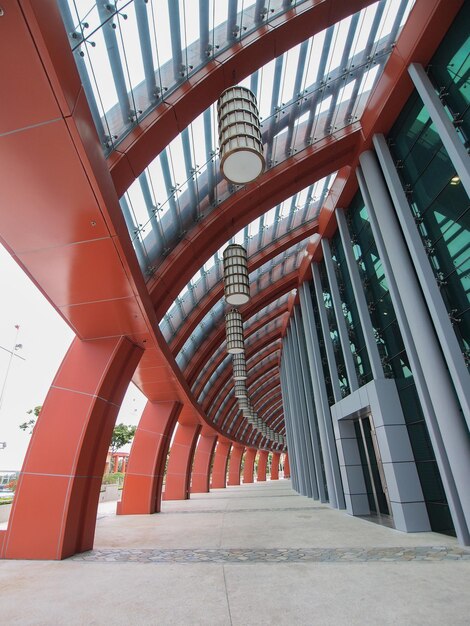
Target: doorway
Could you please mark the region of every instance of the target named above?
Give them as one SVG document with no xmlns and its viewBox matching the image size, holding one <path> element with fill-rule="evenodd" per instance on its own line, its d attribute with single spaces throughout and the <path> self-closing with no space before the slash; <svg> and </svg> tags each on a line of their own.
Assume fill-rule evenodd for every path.
<svg viewBox="0 0 470 626">
<path fill-rule="evenodd" d="M 374 425 L 370 414 L 353 421 L 354 424 L 364 477 L 369 505 L 371 515 L 386 519 L 377 520 L 388 525 L 389 525 L 391 516 L 391 509 L 386 481 L 381 458 Z"/>
</svg>

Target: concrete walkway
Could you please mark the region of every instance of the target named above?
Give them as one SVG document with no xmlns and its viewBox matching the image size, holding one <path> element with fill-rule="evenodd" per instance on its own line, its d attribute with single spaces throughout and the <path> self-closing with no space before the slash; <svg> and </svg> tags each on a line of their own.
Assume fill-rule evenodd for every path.
<svg viewBox="0 0 470 626">
<path fill-rule="evenodd" d="M 167 625 L 230 625 L 243 626 L 267 624 L 301 625 L 468 624 L 470 612 L 470 550 L 462 550 L 454 539 L 432 533 L 408 535 L 338 512 L 293 493 L 288 481 L 249 484 L 196 495 L 186 502 L 164 502 L 161 515 L 117 517 L 113 514 L 115 503 L 100 504 L 94 551 L 62 562 L 0 562 L 0 624 Z"/>
</svg>

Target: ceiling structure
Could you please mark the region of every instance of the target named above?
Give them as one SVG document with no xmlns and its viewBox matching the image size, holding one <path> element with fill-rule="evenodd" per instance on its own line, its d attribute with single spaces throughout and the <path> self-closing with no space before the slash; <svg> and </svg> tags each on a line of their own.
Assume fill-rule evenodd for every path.
<svg viewBox="0 0 470 626">
<path fill-rule="evenodd" d="M 60 9 L 97 131 L 120 194 L 120 205 L 139 265 L 153 302 L 162 334 L 208 423 L 230 437 L 261 445 L 272 445 L 245 423 L 233 392 L 230 356 L 226 354 L 222 278 L 222 251 L 230 243 L 240 243 L 247 249 L 250 274 L 251 302 L 241 308 L 245 330 L 249 393 L 259 417 L 277 432 L 285 434 L 279 378 L 280 341 L 289 312 L 289 293 L 293 299 L 311 236 L 318 230 L 319 214 L 332 192 L 339 167 L 348 164 L 348 147 L 334 149 L 338 163 L 326 153 L 326 163 L 313 172 L 305 186 L 296 185 L 293 193 L 267 193 L 263 202 L 243 198 L 258 186 L 258 182 L 243 187 L 227 183 L 219 172 L 215 100 L 195 95 L 191 112 L 141 159 L 138 168 L 132 163 L 132 175 L 118 184 L 123 160 L 130 161 L 147 128 L 187 91 L 197 92 L 198 78 L 246 50 L 255 42 L 296 21 L 292 35 L 254 62 L 237 63 L 228 82 L 248 86 L 258 98 L 267 171 L 264 178 L 307 150 L 321 149 L 359 134 L 361 117 L 414 4 L 412 0 L 355 1 L 350 3 L 293 1 L 162 1 L 126 0 L 106 3 L 87 0 L 59 0 Z M 174 258 L 177 251 L 208 225 L 219 232 L 195 258 Z M 309 29 L 299 30 L 300 18 Z"/>
<path fill-rule="evenodd" d="M 245 324 L 249 390 L 258 414 L 277 432 L 284 433 L 278 369 L 282 336 L 299 282 L 305 278 L 319 235 L 331 233 L 333 208 L 355 192 L 353 168 L 372 133 L 386 129 L 411 93 L 405 69 L 420 38 L 420 55 L 425 63 L 433 47 L 432 39 L 420 36 L 431 31 L 436 41 L 441 37 L 438 11 L 434 11 L 432 25 L 426 18 L 430 9 L 424 0 L 386 0 L 242 2 L 134 0 L 102 3 L 91 0 L 57 0 L 86 98 L 86 107 L 77 96 L 74 111 L 56 95 L 70 134 L 63 142 L 73 142 L 88 180 L 85 186 L 76 176 L 61 180 L 59 157 L 55 156 L 54 187 L 48 184 L 52 164 L 42 172 L 46 216 L 49 188 L 57 197 L 63 183 L 68 203 L 99 205 L 103 220 L 87 209 L 91 227 L 83 228 L 71 264 L 95 266 L 91 249 L 96 243 L 107 264 L 88 282 L 60 292 L 57 273 L 45 273 L 43 256 L 49 270 L 68 234 L 60 219 L 52 224 L 44 252 L 34 252 L 34 215 L 30 221 L 31 234 L 16 247 L 14 228 L 5 240 L 18 259 L 81 338 L 103 337 L 102 318 L 112 314 L 113 333 L 126 335 L 146 349 L 133 379 L 151 401 L 179 399 L 185 404 L 179 422 L 198 420 L 208 432 L 218 432 L 229 438 L 261 447 L 268 445 L 242 418 L 232 391 L 230 360 L 225 353 L 220 255 L 227 244 L 234 241 L 247 247 L 252 298 L 241 310 Z M 239 83 L 249 86 L 259 98 L 267 171 L 255 182 L 244 187 L 229 185 L 219 175 L 214 104 L 225 87 Z M 96 138 L 85 128 L 90 112 L 97 130 L 101 155 L 96 155 Z M 113 252 L 108 250 L 102 223 L 109 225 Z M 54 77 L 46 65 L 50 83 L 55 90 Z M 72 206 L 64 219 L 75 220 Z M 60 158 L 72 160 L 62 148 Z M 107 159 L 106 173 L 102 164 L 103 153 Z M 51 120 L 61 116 L 51 111 Z"/>
</svg>

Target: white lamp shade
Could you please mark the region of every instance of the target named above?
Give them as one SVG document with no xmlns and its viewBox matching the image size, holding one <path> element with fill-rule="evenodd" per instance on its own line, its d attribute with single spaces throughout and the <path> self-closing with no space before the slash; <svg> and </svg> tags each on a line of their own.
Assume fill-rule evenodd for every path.
<svg viewBox="0 0 470 626">
<path fill-rule="evenodd" d="M 245 382 L 242 380 L 235 380 L 234 383 L 234 387 L 235 397 L 240 398 L 246 398 L 247 396 L 247 391 Z"/>
<path fill-rule="evenodd" d="M 235 381 L 243 381 L 247 379 L 246 362 L 245 358 L 245 354 L 243 352 L 238 354 L 233 354 L 232 360 L 233 370 L 233 377 Z"/>
<path fill-rule="evenodd" d="M 236 309 L 232 309 L 225 314 L 226 328 L 226 342 L 227 352 L 231 354 L 240 354 L 244 352 L 243 321 L 240 312 Z"/>
<path fill-rule="evenodd" d="M 243 246 L 236 244 L 231 244 L 223 251 L 224 287 L 225 298 L 228 304 L 235 306 L 239 306 L 248 302 L 250 298 L 249 277 L 247 259 L 247 252 Z"/>
<path fill-rule="evenodd" d="M 249 89 L 239 86 L 227 88 L 221 95 L 217 104 L 221 171 L 224 177 L 230 182 L 237 184 L 245 184 L 253 181 L 264 171 L 265 165 L 258 109 L 255 96 Z"/>
</svg>

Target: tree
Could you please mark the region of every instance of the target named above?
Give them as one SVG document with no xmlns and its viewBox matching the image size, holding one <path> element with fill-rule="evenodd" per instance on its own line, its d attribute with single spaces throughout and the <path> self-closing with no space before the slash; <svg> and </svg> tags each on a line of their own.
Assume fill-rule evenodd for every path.
<svg viewBox="0 0 470 626">
<path fill-rule="evenodd" d="M 114 427 L 110 446 L 113 453 L 127 444 L 131 442 L 135 434 L 136 426 L 128 425 L 121 423 Z"/>
<path fill-rule="evenodd" d="M 42 405 L 39 405 L 27 411 L 28 415 L 34 414 L 34 418 L 32 418 L 19 425 L 19 428 L 25 431 L 28 431 L 29 434 L 32 434 L 36 421 L 42 408 Z"/>
<path fill-rule="evenodd" d="M 111 438 L 110 447 L 113 453 L 132 441 L 137 427 L 120 423 L 114 427 L 113 433 Z M 43 405 L 39 405 L 27 411 L 27 415 L 35 415 L 31 418 L 18 426 L 18 427 L 31 435 Z"/>
</svg>

